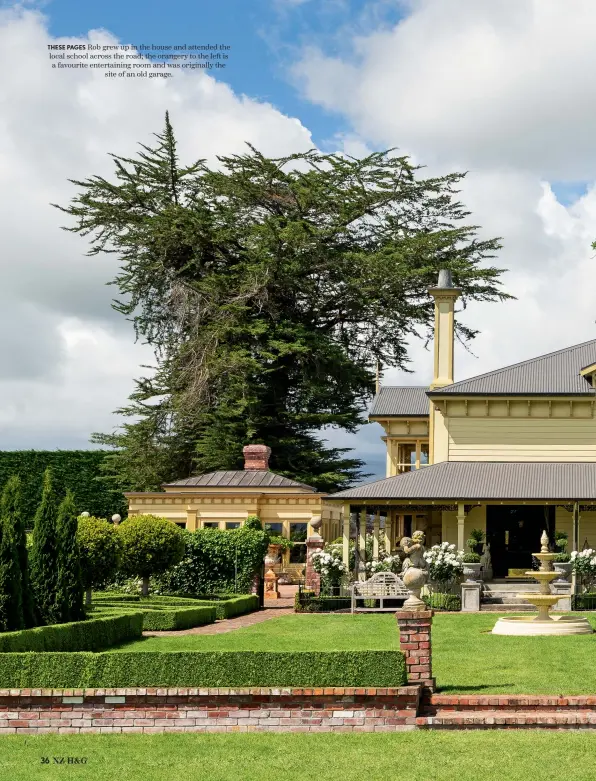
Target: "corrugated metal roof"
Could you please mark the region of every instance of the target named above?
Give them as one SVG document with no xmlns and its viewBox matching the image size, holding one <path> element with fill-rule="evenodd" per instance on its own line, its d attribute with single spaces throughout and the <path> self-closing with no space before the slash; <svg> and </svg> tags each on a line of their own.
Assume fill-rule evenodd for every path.
<svg viewBox="0 0 596 781">
<path fill-rule="evenodd" d="M 390 386 L 380 388 L 373 401 L 369 416 L 405 416 L 409 417 L 418 416 L 429 417 L 429 400 L 426 394 L 428 387 L 424 386 L 410 386 L 404 387 Z"/>
<path fill-rule="evenodd" d="M 438 500 L 596 500 L 596 463 L 562 463 L 444 462 L 417 470 L 345 490 L 327 497 L 332 500 L 369 499 L 373 500 L 394 499 L 417 500 L 425 499 Z"/>
<path fill-rule="evenodd" d="M 191 477 L 163 485 L 163 487 L 218 487 L 222 488 L 229 487 L 274 487 L 301 488 L 316 491 L 313 487 L 276 474 L 266 470 L 235 470 L 233 471 L 217 471 Z"/>
<path fill-rule="evenodd" d="M 596 339 L 577 345 L 452 384 L 438 390 L 429 392 L 430 396 L 458 394 L 466 395 L 481 394 L 511 395 L 515 394 L 528 395 L 542 394 L 549 395 L 595 395 L 596 391 L 585 378 L 580 375 L 581 368 L 596 363 Z"/>
</svg>

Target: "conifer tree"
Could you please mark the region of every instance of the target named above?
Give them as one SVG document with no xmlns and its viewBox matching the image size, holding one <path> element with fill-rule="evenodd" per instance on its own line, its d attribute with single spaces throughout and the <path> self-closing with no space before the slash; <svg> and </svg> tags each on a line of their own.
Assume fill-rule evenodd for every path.
<svg viewBox="0 0 596 781">
<path fill-rule="evenodd" d="M 24 628 L 21 581 L 21 575 L 14 532 L 13 519 L 3 512 L 0 518 L 0 631 L 12 631 Z M 4 500 L 2 503 L 4 511 Z"/>
<path fill-rule="evenodd" d="M 30 582 L 29 570 L 30 566 L 27 545 L 26 527 L 22 509 L 22 490 L 20 477 L 14 474 L 7 482 L 2 493 L 0 508 L 0 517 L 9 519 L 9 524 L 12 529 L 20 578 L 21 599 L 24 624 L 25 628 L 30 628 L 35 625 L 34 606 Z"/>
<path fill-rule="evenodd" d="M 81 620 L 84 616 L 83 601 L 83 588 L 79 547 L 77 536 L 78 518 L 73 494 L 69 489 L 58 510 L 57 531 L 58 555 L 58 573 L 56 597 L 57 614 L 59 622 L 65 622 Z"/>
<path fill-rule="evenodd" d="M 464 173 L 425 178 L 409 158 L 389 149 L 358 159 L 342 154 L 321 154 L 316 149 L 271 160 L 250 145 L 246 153 L 219 158 L 215 167 L 200 159 L 186 167 L 180 164 L 174 130 L 166 113 L 165 127 L 152 146 L 143 145 L 135 159 L 112 155 L 116 167 L 111 182 L 99 175 L 73 182 L 79 192 L 68 207 L 58 207 L 76 221 L 66 229 L 89 238 L 89 255 L 115 253 L 119 260 L 119 272 L 113 281 L 122 296 L 113 307 L 133 322 L 136 335 L 155 349 L 156 371 L 138 380 L 129 404 L 118 411 L 126 421 L 119 432 L 94 435 L 93 441 L 115 449 L 106 458 L 106 471 L 121 490 L 158 490 L 163 482 L 210 470 L 242 468 L 242 446 L 262 442 L 272 447 L 272 469 L 325 491 L 337 490 L 363 477 L 361 461 L 342 448 L 328 447 L 322 433 L 334 428 L 353 433 L 360 427 L 375 387 L 375 365 L 408 371 L 408 339 L 431 335 L 435 304 L 427 293 L 442 268 L 451 270 L 465 306 L 469 300 L 498 301 L 511 297 L 500 289 L 501 270 L 489 264 L 501 245 L 498 238 L 481 238 L 457 195 Z M 455 329 L 460 340 L 470 340 L 476 334 L 456 317 Z"/>
<path fill-rule="evenodd" d="M 30 574 L 35 606 L 36 623 L 40 625 L 56 623 L 58 619 L 58 615 L 56 603 L 58 575 L 57 546 L 57 503 L 52 480 L 52 470 L 47 467 L 44 477 L 41 502 L 35 515 Z"/>
</svg>

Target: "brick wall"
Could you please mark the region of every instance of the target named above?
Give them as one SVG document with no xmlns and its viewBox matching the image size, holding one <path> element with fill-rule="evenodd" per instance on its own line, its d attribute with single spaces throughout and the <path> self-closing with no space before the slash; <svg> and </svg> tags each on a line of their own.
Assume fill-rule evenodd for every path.
<svg viewBox="0 0 596 781">
<path fill-rule="evenodd" d="M 0 690 L 0 734 L 81 733 L 101 733 L 124 732 L 153 733 L 179 731 L 204 732 L 237 732 L 260 731 L 287 732 L 375 732 L 414 729 L 420 702 L 420 686 L 406 686 L 397 688 L 259 689 L 138 689 L 52 690 Z"/>
</svg>

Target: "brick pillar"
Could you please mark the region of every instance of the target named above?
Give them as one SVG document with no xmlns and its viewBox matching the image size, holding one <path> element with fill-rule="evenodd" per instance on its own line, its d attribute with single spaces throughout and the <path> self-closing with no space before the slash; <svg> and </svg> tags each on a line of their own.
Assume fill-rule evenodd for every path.
<svg viewBox="0 0 596 781">
<path fill-rule="evenodd" d="M 419 684 L 433 692 L 437 684 L 432 674 L 431 626 L 434 613 L 431 609 L 422 611 L 397 611 L 396 615 L 400 636 L 400 648 L 405 656 L 407 679 L 408 684 L 412 685 Z"/>
<path fill-rule="evenodd" d="M 312 554 L 322 550 L 324 546 L 324 540 L 320 535 L 316 534 L 315 535 L 308 537 L 306 544 L 307 551 L 306 552 L 306 573 L 305 578 L 306 584 L 306 588 L 314 590 L 317 596 L 320 594 L 320 576 L 314 569 L 312 563 Z"/>
</svg>

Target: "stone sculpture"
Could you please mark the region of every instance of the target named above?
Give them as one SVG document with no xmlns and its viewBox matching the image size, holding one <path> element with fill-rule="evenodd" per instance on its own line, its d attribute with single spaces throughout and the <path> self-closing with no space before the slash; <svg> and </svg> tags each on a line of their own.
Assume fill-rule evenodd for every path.
<svg viewBox="0 0 596 781">
<path fill-rule="evenodd" d="M 425 534 L 421 531 L 415 531 L 411 537 L 402 538 L 400 545 L 407 557 L 402 563 L 402 580 L 409 592 L 409 596 L 404 603 L 403 610 L 421 611 L 428 609 L 420 597 L 422 587 L 426 584 L 428 577 L 428 565 L 424 558 L 425 546 Z"/>
</svg>

